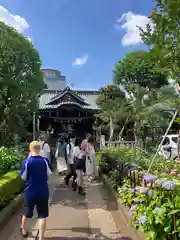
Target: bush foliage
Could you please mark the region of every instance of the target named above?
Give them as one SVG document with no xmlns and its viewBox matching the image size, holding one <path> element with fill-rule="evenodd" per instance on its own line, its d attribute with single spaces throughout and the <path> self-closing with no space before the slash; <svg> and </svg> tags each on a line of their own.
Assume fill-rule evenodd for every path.
<svg viewBox="0 0 180 240">
<path fill-rule="evenodd" d="M 21 192 L 23 185 L 23 183 L 19 176 L 19 170 L 14 170 L 7 173 L 3 176 L 0 179 L 0 209 L 1 209 L 7 205 L 17 194 Z"/>
<path fill-rule="evenodd" d="M 147 237 L 146 239 L 153 240 L 162 239 L 160 240 L 175 239 L 179 239 L 180 235 L 180 199 L 179 195 L 180 187 L 180 162 L 168 160 L 158 156 L 152 168 L 150 174 L 146 173 L 150 163 L 152 156 L 139 150 L 135 152 L 133 149 L 123 148 L 120 149 L 104 149 L 98 153 L 97 158 L 101 173 L 105 173 L 108 177 L 113 186 L 117 191 L 121 202 L 129 207 L 130 211 L 128 215 L 134 226 L 138 228 L 141 231 L 145 232 Z M 130 170 L 134 168 L 131 173 L 140 180 L 137 184 L 132 183 L 129 176 Z M 123 169 L 119 167 L 123 165 Z"/>
<path fill-rule="evenodd" d="M 0 177 L 2 176 L 12 169 L 19 168 L 23 159 L 24 156 L 19 152 L 17 150 L 5 148 L 3 147 L 1 148 L 0 149 Z"/>
</svg>

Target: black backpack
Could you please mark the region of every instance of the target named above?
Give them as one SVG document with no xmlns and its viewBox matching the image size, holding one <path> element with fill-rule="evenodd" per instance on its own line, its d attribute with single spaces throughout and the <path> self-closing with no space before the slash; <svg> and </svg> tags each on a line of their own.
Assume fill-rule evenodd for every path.
<svg viewBox="0 0 180 240">
<path fill-rule="evenodd" d="M 65 150 L 65 157 L 66 163 L 68 159 L 67 150 L 66 151 L 68 144 L 69 146 L 69 151 L 71 151 L 72 147 L 71 143 L 69 143 L 71 142 L 67 143 Z"/>
</svg>

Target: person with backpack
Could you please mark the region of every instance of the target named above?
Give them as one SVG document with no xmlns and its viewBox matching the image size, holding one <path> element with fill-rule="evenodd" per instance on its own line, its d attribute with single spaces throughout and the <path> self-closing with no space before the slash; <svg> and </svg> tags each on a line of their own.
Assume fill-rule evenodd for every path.
<svg viewBox="0 0 180 240">
<path fill-rule="evenodd" d="M 66 154 L 67 140 L 64 138 L 62 137 L 58 140 L 55 156 L 57 164 L 57 171 L 59 175 L 63 172 L 65 172 L 67 169 L 66 155 L 67 153 Z"/>
<path fill-rule="evenodd" d="M 73 190 L 77 189 L 76 188 L 76 184 L 75 182 L 77 175 L 74 169 L 73 151 L 74 145 L 72 141 L 72 139 L 68 139 L 66 149 L 66 159 L 68 171 L 66 176 L 64 180 L 66 185 L 69 185 L 69 181 L 71 177 L 73 177 L 72 186 Z"/>
<path fill-rule="evenodd" d="M 84 159 L 85 153 L 80 147 L 81 143 L 80 139 L 76 139 L 75 142 L 75 144 L 73 148 L 72 158 L 74 162 L 73 164 L 74 168 L 75 171 L 77 176 L 76 180 L 76 184 L 75 189 L 77 188 L 79 194 L 84 196 L 85 194 L 85 192 L 83 186 L 83 173 L 85 162 L 85 157 Z"/>
</svg>

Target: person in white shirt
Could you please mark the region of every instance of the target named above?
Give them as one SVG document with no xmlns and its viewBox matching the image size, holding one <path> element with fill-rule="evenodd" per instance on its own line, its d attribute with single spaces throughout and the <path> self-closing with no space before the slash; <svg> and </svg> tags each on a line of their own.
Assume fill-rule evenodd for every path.
<svg viewBox="0 0 180 240">
<path fill-rule="evenodd" d="M 90 181 L 94 179 L 97 175 L 96 158 L 96 154 L 94 146 L 94 139 L 92 135 L 88 140 L 87 146 L 87 150 L 86 165 L 86 174 L 88 177 L 88 178 Z"/>
<path fill-rule="evenodd" d="M 73 148 L 72 158 L 74 162 L 73 165 L 74 168 L 77 176 L 76 181 L 77 186 L 78 190 L 78 192 L 79 194 L 84 196 L 85 194 L 85 192 L 83 188 L 83 178 L 84 162 L 85 160 L 84 155 L 85 157 L 85 152 L 83 152 L 80 148 L 81 143 L 80 139 L 76 139 L 75 142 L 75 144 Z"/>
<path fill-rule="evenodd" d="M 46 143 L 46 139 L 45 135 L 41 135 L 39 139 L 40 143 L 40 155 L 45 158 L 48 159 L 49 163 L 51 163 L 51 150 L 49 145 L 47 141 Z"/>
<path fill-rule="evenodd" d="M 73 153 L 74 143 L 73 145 L 72 139 L 68 139 L 70 140 L 67 140 L 66 153 L 66 160 L 68 171 L 68 172 L 64 180 L 66 185 L 69 185 L 69 181 L 71 177 L 73 177 L 72 186 L 73 190 L 76 190 L 76 184 L 75 182 L 77 175 L 74 169 L 74 165 L 72 164 L 74 164 Z"/>
</svg>

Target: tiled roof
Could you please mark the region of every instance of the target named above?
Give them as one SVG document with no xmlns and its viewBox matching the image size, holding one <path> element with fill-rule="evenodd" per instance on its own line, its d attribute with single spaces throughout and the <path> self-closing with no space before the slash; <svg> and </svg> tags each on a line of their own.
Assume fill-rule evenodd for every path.
<svg viewBox="0 0 180 240">
<path fill-rule="evenodd" d="M 99 95 L 99 92 L 97 91 L 72 91 L 81 97 L 87 104 L 87 106 L 84 106 L 78 103 L 70 102 L 64 101 L 66 102 L 61 102 L 55 105 L 50 105 L 49 103 L 53 100 L 51 99 L 55 97 L 61 92 L 59 91 L 45 90 L 43 94 L 41 95 L 39 103 L 39 109 L 54 109 L 60 106 L 67 104 L 73 104 L 86 109 L 98 110 L 99 108 L 96 103 L 96 101 Z"/>
</svg>

